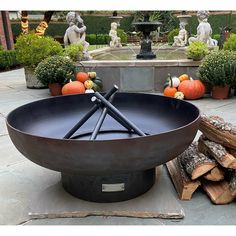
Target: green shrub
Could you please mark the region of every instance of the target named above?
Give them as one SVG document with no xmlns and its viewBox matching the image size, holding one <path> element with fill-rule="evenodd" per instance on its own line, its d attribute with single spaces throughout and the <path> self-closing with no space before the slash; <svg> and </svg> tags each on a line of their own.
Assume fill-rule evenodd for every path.
<svg viewBox="0 0 236 236">
<path fill-rule="evenodd" d="M 224 43 L 223 49 L 226 50 L 236 51 L 236 34 L 231 34 L 229 39 Z"/>
<path fill-rule="evenodd" d="M 65 56 L 69 56 L 71 60 L 76 61 L 80 61 L 83 57 L 83 45 L 81 44 L 71 44 L 64 49 L 64 54 Z"/>
<path fill-rule="evenodd" d="M 212 38 L 218 41 L 219 43 L 220 35 L 221 34 L 214 34 Z"/>
<path fill-rule="evenodd" d="M 167 39 L 168 39 L 168 43 L 171 44 L 174 42 L 174 37 L 178 35 L 179 33 L 179 29 L 175 29 L 171 30 L 168 34 Z"/>
<path fill-rule="evenodd" d="M 16 51 L 14 50 L 0 50 L 0 70 L 4 70 L 13 68 L 19 65 L 19 63 L 16 58 Z"/>
<path fill-rule="evenodd" d="M 206 46 L 208 45 L 201 41 L 194 41 L 196 42 L 192 42 L 187 48 L 186 53 L 187 51 L 187 56 L 188 58 L 192 58 L 194 60 L 200 60 L 209 53 L 208 47 Z"/>
<path fill-rule="evenodd" d="M 117 31 L 117 36 L 120 37 L 121 41 L 121 43 L 126 44 L 128 41 L 128 37 L 126 33 L 125 33 L 123 29 L 118 28 Z"/>
<path fill-rule="evenodd" d="M 206 85 L 210 87 L 216 86 L 220 86 L 231 85 L 236 83 L 236 52 L 232 51 L 222 50 L 218 51 L 214 51 L 205 57 L 198 69 L 197 74 L 198 72 L 198 76 L 202 82 Z"/>
<path fill-rule="evenodd" d="M 108 34 L 87 34 L 86 37 L 86 41 L 89 42 L 90 45 L 94 45 L 99 44 L 101 45 L 108 44 L 110 40 L 110 38 Z"/>
<path fill-rule="evenodd" d="M 63 85 L 69 82 L 70 78 L 72 80 L 74 80 L 75 75 L 76 71 L 76 66 L 72 60 L 66 57 L 57 55 L 55 56 L 49 57 L 45 59 L 41 62 L 38 65 L 35 70 L 35 74 L 38 80 L 39 80 L 46 86 L 52 83 L 59 83 Z"/>
<path fill-rule="evenodd" d="M 44 59 L 50 56 L 57 55 L 61 55 L 63 51 L 63 49 L 59 42 L 55 41 L 52 37 L 40 37 L 34 34 L 35 33 L 32 33 L 28 34 L 20 35 L 16 40 L 15 46 L 17 59 L 22 65 L 33 69 Z"/>
<path fill-rule="evenodd" d="M 86 41 L 91 45 L 95 45 L 96 43 L 96 34 L 86 34 Z"/>
</svg>

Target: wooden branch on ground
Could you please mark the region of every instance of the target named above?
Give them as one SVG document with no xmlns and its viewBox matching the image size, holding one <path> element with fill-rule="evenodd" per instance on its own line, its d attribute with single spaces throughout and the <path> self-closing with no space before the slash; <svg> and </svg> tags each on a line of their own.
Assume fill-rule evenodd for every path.
<svg viewBox="0 0 236 236">
<path fill-rule="evenodd" d="M 193 143 L 189 146 L 190 147 L 183 152 L 183 153 L 178 156 L 186 172 L 190 175 L 192 180 L 196 179 L 201 176 L 208 172 L 215 167 L 216 167 L 217 164 L 216 164 L 215 160 L 209 158 L 205 155 L 199 152 L 197 147 L 197 143 Z"/>
<path fill-rule="evenodd" d="M 214 167 L 211 171 L 207 173 L 203 176 L 206 180 L 215 181 L 219 181 L 224 179 L 224 171 L 218 167 L 216 167 L 218 166 Z"/>
<path fill-rule="evenodd" d="M 225 180 L 217 182 L 203 180 L 202 178 L 201 183 L 201 184 L 203 188 L 206 192 L 209 197 L 214 204 L 227 204 L 233 201 L 235 197 L 236 196 L 233 196 L 230 190 L 229 183 L 226 181 Z"/>
<path fill-rule="evenodd" d="M 208 156 L 210 156 L 214 157 L 217 162 L 222 166 L 226 168 L 229 168 L 236 169 L 236 158 L 232 155 L 220 144 L 214 142 L 207 139 L 204 139 L 203 136 L 201 136 L 198 141 L 198 150 Z"/>
<path fill-rule="evenodd" d="M 185 171 L 179 159 L 180 158 L 174 158 L 176 159 L 170 161 L 166 163 L 167 168 L 170 174 L 172 180 L 174 184 L 176 190 L 179 196 L 180 200 L 189 200 L 192 198 L 192 194 L 193 194 L 200 184 L 200 181 L 196 180 L 191 180 Z"/>
<path fill-rule="evenodd" d="M 226 122 L 221 118 L 217 116 L 210 116 L 202 115 L 201 120 L 199 126 L 199 130 L 210 140 L 220 144 L 226 147 L 236 150 L 236 127 L 234 126 L 230 123 Z"/>
</svg>

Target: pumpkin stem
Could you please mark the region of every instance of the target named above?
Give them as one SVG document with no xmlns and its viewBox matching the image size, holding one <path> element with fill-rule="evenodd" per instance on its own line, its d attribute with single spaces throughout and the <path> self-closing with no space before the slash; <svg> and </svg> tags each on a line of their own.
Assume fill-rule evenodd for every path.
<svg viewBox="0 0 236 236">
<path fill-rule="evenodd" d="M 173 83 L 172 78 L 169 72 L 168 75 L 168 76 L 171 83 L 170 85 L 172 85 L 169 87 L 173 87 Z"/>
</svg>

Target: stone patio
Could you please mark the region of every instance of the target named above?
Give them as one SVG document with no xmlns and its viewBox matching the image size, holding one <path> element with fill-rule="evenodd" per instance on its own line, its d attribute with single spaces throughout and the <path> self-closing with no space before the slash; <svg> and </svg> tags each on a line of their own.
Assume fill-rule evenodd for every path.
<svg viewBox="0 0 236 236">
<path fill-rule="evenodd" d="M 16 225 L 20 224 L 27 225 L 235 225 L 236 221 L 236 208 L 235 201 L 227 205 L 213 205 L 210 201 L 206 194 L 199 189 L 193 196 L 192 201 L 179 201 L 174 187 L 170 184 L 170 191 L 172 195 L 184 211 L 185 217 L 181 219 L 142 218 L 130 217 L 104 216 L 93 216 L 70 218 L 58 218 L 30 219 L 29 213 L 32 205 L 37 204 L 34 200 L 37 196 L 48 188 L 58 185 L 60 181 L 60 173 L 46 169 L 35 164 L 30 161 L 17 151 L 10 139 L 6 128 L 5 119 L 8 113 L 17 107 L 27 103 L 48 97 L 50 97 L 48 89 L 35 90 L 26 88 L 23 69 L 0 73 L 0 146 L 1 150 L 0 167 L 0 225 Z M 236 96 L 226 100 L 215 100 L 206 97 L 206 98 L 191 102 L 199 107 L 202 113 L 219 115 L 227 121 L 236 125 Z M 164 170 L 163 174 L 168 178 L 168 174 Z"/>
</svg>

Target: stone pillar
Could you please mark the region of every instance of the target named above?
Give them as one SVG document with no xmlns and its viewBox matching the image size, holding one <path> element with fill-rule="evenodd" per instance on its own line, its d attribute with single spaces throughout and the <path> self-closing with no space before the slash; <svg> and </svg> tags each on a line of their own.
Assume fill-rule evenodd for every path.
<svg viewBox="0 0 236 236">
<path fill-rule="evenodd" d="M 8 50 L 13 49 L 14 46 L 13 37 L 10 20 L 9 15 L 10 14 L 6 11 L 0 11 L 0 44 L 4 49 Z"/>
</svg>

